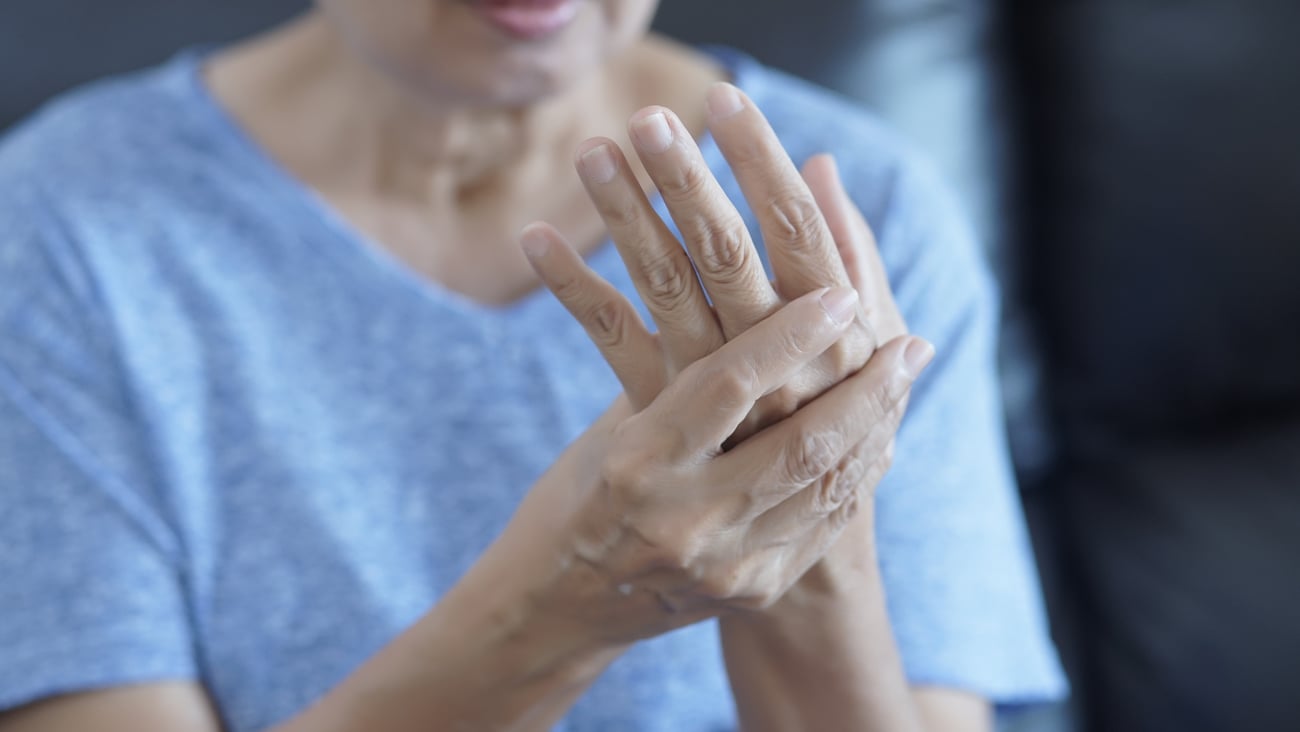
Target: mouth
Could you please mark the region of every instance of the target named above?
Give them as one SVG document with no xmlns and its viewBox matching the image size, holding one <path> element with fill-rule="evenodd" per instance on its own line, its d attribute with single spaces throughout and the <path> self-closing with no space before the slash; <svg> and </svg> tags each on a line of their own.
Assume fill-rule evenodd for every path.
<svg viewBox="0 0 1300 732">
<path fill-rule="evenodd" d="M 473 6 L 480 16 L 497 30 L 513 38 L 524 40 L 540 40 L 556 34 L 568 26 L 578 14 L 579 0 L 474 0 Z"/>
</svg>

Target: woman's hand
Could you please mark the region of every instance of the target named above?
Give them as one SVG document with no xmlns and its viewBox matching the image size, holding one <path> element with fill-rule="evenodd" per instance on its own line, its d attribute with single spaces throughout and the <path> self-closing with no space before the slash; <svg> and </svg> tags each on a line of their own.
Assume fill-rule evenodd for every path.
<svg viewBox="0 0 1300 732">
<path fill-rule="evenodd" d="M 616 405 L 613 427 L 594 429 L 570 449 L 527 498 L 503 540 L 520 540 L 541 531 L 561 538 L 559 574 L 534 596 L 539 614 L 568 617 L 585 627 L 596 628 L 611 643 L 626 643 L 732 610 L 755 610 L 770 606 L 818 560 L 860 508 L 857 486 L 868 466 L 862 456 L 885 452 L 897 424 L 901 404 L 916 374 L 904 357 L 905 339 L 890 345 L 862 369 L 784 419 L 724 451 L 723 444 L 764 397 L 776 392 L 833 346 L 855 320 L 856 294 L 849 288 L 818 290 L 782 307 L 766 319 L 684 369 L 638 414 Z M 567 257 L 573 253 L 543 240 L 529 243 L 535 257 Z M 562 531 L 555 531 L 560 513 L 567 516 Z"/>
<path fill-rule="evenodd" d="M 657 107 L 641 111 L 629 125 L 641 162 L 660 191 L 686 243 L 687 253 L 654 211 L 619 148 L 607 139 L 590 140 L 579 149 L 578 168 L 592 199 L 607 224 L 644 302 L 660 328 L 651 336 L 628 301 L 588 269 L 555 230 L 541 224 L 525 231 L 525 247 L 540 277 L 587 330 L 617 374 L 635 407 L 649 402 L 673 374 L 759 322 L 782 303 L 820 287 L 852 285 L 862 296 L 862 308 L 841 339 L 780 389 L 763 399 L 731 438 L 737 442 L 792 411 L 863 365 L 878 346 L 907 332 L 895 303 L 869 227 L 844 191 L 831 158 L 819 155 L 805 166 L 802 178 L 759 111 L 734 87 L 721 83 L 710 92 L 710 128 L 758 217 L 776 280 L 770 284 L 742 219 L 712 175 L 690 135 L 671 112 Z M 854 462 L 866 468 L 848 475 L 870 490 L 887 470 L 892 454 L 891 448 L 877 454 L 857 453 Z M 840 550 L 846 563 L 860 564 L 870 526 L 858 521 L 858 540 Z M 926 344 L 917 341 L 907 354 L 922 368 L 933 353 Z"/>
<path fill-rule="evenodd" d="M 922 340 L 898 337 L 906 332 L 865 219 L 848 198 L 830 157 L 813 158 L 800 176 L 758 110 L 733 87 L 718 84 L 710 94 L 710 127 L 759 220 L 776 280 L 769 284 L 739 214 L 726 198 L 681 123 L 667 110 L 649 109 L 635 116 L 630 127 L 641 161 L 664 198 L 689 250 L 689 257 L 654 212 L 616 146 L 606 140 L 589 141 L 580 150 L 578 168 L 660 330 L 651 336 L 626 298 L 592 272 L 552 228 L 542 225 L 526 229 L 524 247 L 540 276 L 585 328 L 614 368 L 634 404 L 653 399 L 677 370 L 763 328 L 765 314 L 812 288 L 850 284 L 862 295 L 863 308 L 837 342 L 755 406 L 728 441 L 737 452 L 751 443 L 746 438 L 831 387 L 814 405 L 839 393 L 835 383 L 866 362 L 865 373 L 885 361 L 914 376 L 928 364 L 934 350 Z M 960 708 L 963 728 L 984 729 L 982 701 L 946 690 L 910 693 L 893 640 L 876 560 L 871 494 L 891 462 L 893 437 L 907 400 L 903 393 L 892 405 L 866 400 L 846 407 L 876 416 L 869 438 L 851 448 L 843 463 L 820 480 L 817 492 L 841 502 L 862 495 L 844 533 L 776 605 L 724 618 L 720 629 L 740 717 L 747 729 L 919 729 L 934 709 Z"/>
<path fill-rule="evenodd" d="M 573 269 L 555 270 L 532 258 L 541 275 L 556 293 L 589 330 L 622 381 L 635 407 L 648 403 L 671 375 L 754 326 L 786 302 L 824 286 L 853 286 L 819 201 L 789 159 L 762 115 L 732 85 L 717 85 L 710 95 L 710 127 L 759 219 L 776 282 L 769 282 L 746 226 L 710 172 L 691 136 L 672 111 L 654 107 L 637 114 L 628 126 L 642 164 L 658 188 L 687 245 L 684 251 L 653 209 L 616 144 L 607 139 L 590 139 L 578 153 L 578 170 L 660 332 L 652 342 L 641 334 L 626 305 L 604 286 L 592 293 L 588 277 L 580 283 L 548 281 L 547 276 L 564 277 Z M 767 398 L 736 436 L 742 439 L 858 369 L 881 343 L 906 332 L 882 275 L 862 315 L 841 340 L 791 383 Z M 611 348 L 610 338 L 633 338 L 632 348 Z M 827 161 L 818 161 L 809 172 L 816 173 Z M 593 313 L 593 298 L 602 301 Z M 658 358 L 642 358 L 652 350 Z"/>
</svg>

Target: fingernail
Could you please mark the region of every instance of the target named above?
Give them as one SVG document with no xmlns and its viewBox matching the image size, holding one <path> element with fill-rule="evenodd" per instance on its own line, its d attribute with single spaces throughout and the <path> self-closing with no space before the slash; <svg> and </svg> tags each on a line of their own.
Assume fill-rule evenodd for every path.
<svg viewBox="0 0 1300 732">
<path fill-rule="evenodd" d="M 550 238 L 536 225 L 532 225 L 521 231 L 521 247 L 527 257 L 531 260 L 544 258 L 549 251 L 551 244 Z"/>
<path fill-rule="evenodd" d="M 609 183 L 615 177 L 617 170 L 616 162 L 608 144 L 600 144 L 583 153 L 580 157 L 580 164 L 585 175 L 591 182 L 599 184 Z"/>
<path fill-rule="evenodd" d="M 836 325 L 842 325 L 853 318 L 859 297 L 856 289 L 844 287 L 838 287 L 827 290 L 820 298 L 820 302 L 827 314 Z"/>
<path fill-rule="evenodd" d="M 707 95 L 706 102 L 710 117 L 715 120 L 725 119 L 739 112 L 743 107 L 743 100 L 735 87 L 724 82 L 720 82 L 713 85 Z"/>
<path fill-rule="evenodd" d="M 935 350 L 932 344 L 922 338 L 912 338 L 905 347 L 902 357 L 903 367 L 909 378 L 913 380 L 917 379 L 925 368 L 929 365 L 935 354 Z"/>
<path fill-rule="evenodd" d="M 636 121 L 633 125 L 633 134 L 639 146 L 648 152 L 657 153 L 667 150 L 673 141 L 674 135 L 665 114 L 661 112 L 655 112 Z"/>
</svg>

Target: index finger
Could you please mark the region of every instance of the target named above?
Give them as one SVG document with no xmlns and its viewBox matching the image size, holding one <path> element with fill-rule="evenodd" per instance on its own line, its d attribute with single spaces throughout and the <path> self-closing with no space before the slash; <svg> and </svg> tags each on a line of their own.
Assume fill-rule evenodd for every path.
<svg viewBox="0 0 1300 732">
<path fill-rule="evenodd" d="M 757 508 L 778 503 L 814 481 L 837 464 L 849 446 L 856 445 L 875 433 L 880 439 L 880 426 L 886 426 L 886 434 L 897 426 L 891 415 L 907 398 L 913 383 L 930 362 L 935 350 L 928 342 L 916 337 L 901 337 L 892 341 L 874 355 L 862 369 L 785 419 L 743 442 L 718 459 L 716 464 L 720 475 L 744 476 L 744 484 L 767 487 L 759 491 Z"/>
<path fill-rule="evenodd" d="M 696 362 L 683 371 L 644 412 L 676 428 L 692 451 L 719 451 L 760 399 L 782 387 L 798 372 L 832 346 L 854 320 L 858 299 L 857 291 L 843 286 L 811 293 L 787 305 L 705 358 Z"/>
<path fill-rule="evenodd" d="M 719 82 L 710 89 L 707 99 L 709 126 L 714 138 L 733 171 L 746 199 L 758 219 L 780 294 L 789 300 L 821 287 L 849 285 L 849 280 L 826 222 L 811 191 L 769 124 L 751 100 L 733 85 Z"/>
<path fill-rule="evenodd" d="M 650 204 L 617 144 L 606 138 L 592 138 L 579 147 L 576 161 L 579 174 L 591 200 L 605 223 L 636 288 L 654 319 L 676 365 L 685 365 L 714 351 L 724 341 L 723 334 L 701 287 L 691 260 Z"/>
</svg>

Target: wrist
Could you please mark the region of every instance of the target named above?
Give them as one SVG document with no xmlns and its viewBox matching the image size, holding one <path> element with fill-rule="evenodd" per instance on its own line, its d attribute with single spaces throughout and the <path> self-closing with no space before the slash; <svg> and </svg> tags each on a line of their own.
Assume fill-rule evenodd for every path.
<svg viewBox="0 0 1300 732">
<path fill-rule="evenodd" d="M 883 593 L 874 530 L 874 507 L 867 501 L 863 508 L 832 546 L 782 597 L 778 602 L 761 615 L 776 619 L 786 616 L 801 620 L 806 619 L 810 614 L 823 615 L 834 610 L 853 607 L 864 601 L 869 601 Z"/>
<path fill-rule="evenodd" d="M 371 698 L 406 698 L 437 712 L 429 718 L 452 720 L 468 729 L 535 730 L 550 729 L 588 687 L 627 648 L 607 641 L 561 612 L 549 599 L 553 596 L 548 585 L 559 569 L 541 560 L 542 551 L 532 556 L 506 552 L 499 540 L 423 619 L 408 631 L 400 668 L 381 685 L 394 687 Z"/>
<path fill-rule="evenodd" d="M 528 574 L 538 569 L 538 562 L 513 572 L 497 544 L 426 615 L 381 650 L 338 687 L 303 715 L 292 729 L 383 729 L 401 732 L 425 729 L 492 729 L 515 732 L 551 729 L 584 691 L 624 649 L 600 640 L 561 618 L 538 612 L 530 600 L 540 584 Z"/>
<path fill-rule="evenodd" d="M 568 547 L 548 536 L 537 542 L 518 535 L 530 533 L 523 526 L 519 532 L 506 531 L 448 596 L 445 603 L 477 630 L 489 647 L 484 650 L 502 660 L 504 670 L 523 679 L 553 678 L 592 681 L 610 662 L 627 648 L 584 617 L 583 599 L 589 601 L 598 589 L 580 564 L 574 562 Z"/>
</svg>

